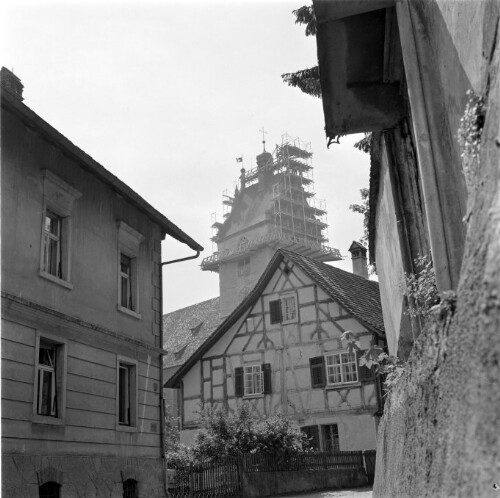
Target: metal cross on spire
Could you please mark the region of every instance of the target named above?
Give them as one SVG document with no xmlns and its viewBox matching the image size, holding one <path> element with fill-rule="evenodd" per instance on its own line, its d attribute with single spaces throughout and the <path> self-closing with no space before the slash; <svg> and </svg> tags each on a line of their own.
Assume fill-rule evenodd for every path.
<svg viewBox="0 0 500 498">
<path fill-rule="evenodd" d="M 266 140 L 265 142 L 265 134 L 269 134 L 265 130 L 263 126 L 259 131 L 262 133 L 262 136 L 263 152 L 267 151 L 265 149 Z"/>
</svg>

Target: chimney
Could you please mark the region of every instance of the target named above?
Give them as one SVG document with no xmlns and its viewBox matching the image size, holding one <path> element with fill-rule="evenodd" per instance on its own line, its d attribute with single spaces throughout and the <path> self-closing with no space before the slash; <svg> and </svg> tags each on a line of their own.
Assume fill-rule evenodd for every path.
<svg viewBox="0 0 500 498">
<path fill-rule="evenodd" d="M 353 268 L 353 273 L 366 279 L 368 279 L 367 256 L 367 249 L 361 244 L 355 241 L 354 240 L 349 249 L 349 253 L 351 251 Z"/>
<path fill-rule="evenodd" d="M 24 86 L 19 78 L 12 72 L 3 66 L 0 71 L 1 87 L 2 91 L 6 91 L 17 99 L 21 101 L 23 100 L 22 94 Z"/>
</svg>

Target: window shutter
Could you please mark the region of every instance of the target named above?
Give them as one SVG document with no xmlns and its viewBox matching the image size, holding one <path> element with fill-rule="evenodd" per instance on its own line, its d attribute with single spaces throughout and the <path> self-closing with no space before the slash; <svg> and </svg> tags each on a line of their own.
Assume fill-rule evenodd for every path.
<svg viewBox="0 0 500 498">
<path fill-rule="evenodd" d="M 310 363 L 311 383 L 312 388 L 317 388 L 324 387 L 326 383 L 325 361 L 323 355 L 318 357 L 310 358 L 309 363 Z"/>
<path fill-rule="evenodd" d="M 360 366 L 359 362 L 359 358 L 366 352 L 364 351 L 359 351 L 357 355 L 356 354 L 357 359 L 358 375 L 358 380 L 361 382 L 373 382 L 375 378 L 374 368 L 369 368 L 366 366 Z"/>
<path fill-rule="evenodd" d="M 241 367 L 236 367 L 235 370 L 235 396 L 238 397 L 243 397 L 244 395 L 244 389 L 243 372 L 243 368 Z"/>
<path fill-rule="evenodd" d="M 281 303 L 279 299 L 274 301 L 270 301 L 269 305 L 270 307 L 270 323 L 272 324 L 277 323 L 281 323 L 282 319 Z"/>
<path fill-rule="evenodd" d="M 271 364 L 267 363 L 262 365 L 263 379 L 263 393 L 265 394 L 269 394 L 272 392 L 271 373 Z"/>
</svg>

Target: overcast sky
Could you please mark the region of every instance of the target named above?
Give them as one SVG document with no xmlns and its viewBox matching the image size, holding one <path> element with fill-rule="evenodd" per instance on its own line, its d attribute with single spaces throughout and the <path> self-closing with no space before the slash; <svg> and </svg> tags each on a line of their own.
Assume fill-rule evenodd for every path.
<svg viewBox="0 0 500 498">
<path fill-rule="evenodd" d="M 0 48 L 0 64 L 14 71 L 24 84 L 25 104 L 64 135 L 132 188 L 204 247 L 203 257 L 211 254 L 211 212 L 222 214 L 222 190 L 233 191 L 241 167 L 234 159 L 243 154 L 246 169 L 255 167 L 255 156 L 262 151 L 260 127 L 267 129 L 267 148 L 271 152 L 283 133 L 311 142 L 317 197 L 327 202 L 330 243 L 344 254 L 353 240 L 362 237 L 362 216 L 349 211 L 348 206 L 360 201 L 359 189 L 368 185 L 369 157 L 352 146 L 361 136 L 346 137 L 327 150 L 321 101 L 283 83 L 280 75 L 317 64 L 315 38 L 305 38 L 304 27 L 294 24 L 293 10 L 303 5 L 305 1 L 148 2 L 144 1 L 71 2 L 9 1 L 3 3 Z M 200 259 L 165 267 L 164 311 L 168 312 L 218 295 L 218 274 L 199 270 Z M 192 255 L 192 250 L 178 243 L 166 241 L 163 248 L 163 260 Z M 334 264 L 350 272 L 352 263 L 348 260 Z"/>
</svg>

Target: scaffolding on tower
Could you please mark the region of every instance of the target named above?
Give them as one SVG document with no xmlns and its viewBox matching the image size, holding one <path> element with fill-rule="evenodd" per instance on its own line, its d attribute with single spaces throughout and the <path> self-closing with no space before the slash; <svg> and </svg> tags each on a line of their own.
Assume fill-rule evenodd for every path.
<svg viewBox="0 0 500 498">
<path fill-rule="evenodd" d="M 220 262 L 242 257 L 242 251 L 249 253 L 265 245 L 277 248 L 283 247 L 321 261 L 333 261 L 342 259 L 339 250 L 328 246 L 326 202 L 315 197 L 311 144 L 285 134 L 281 138 L 281 144 L 277 145 L 272 154 L 264 152 L 260 157 L 259 167 L 247 171 L 242 170 L 242 183 L 246 188 L 260 181 L 264 173 L 271 178 L 272 190 L 271 205 L 268 210 L 271 225 L 268 232 L 260 235 L 249 241 L 245 247 L 236 246 L 231 249 L 215 252 L 203 260 L 201 266 L 202 270 L 218 271 Z M 218 231 L 230 217 L 235 198 L 223 191 L 223 222 L 212 221 L 212 229 L 217 232 L 212 238 L 212 242 L 220 242 Z"/>
</svg>

